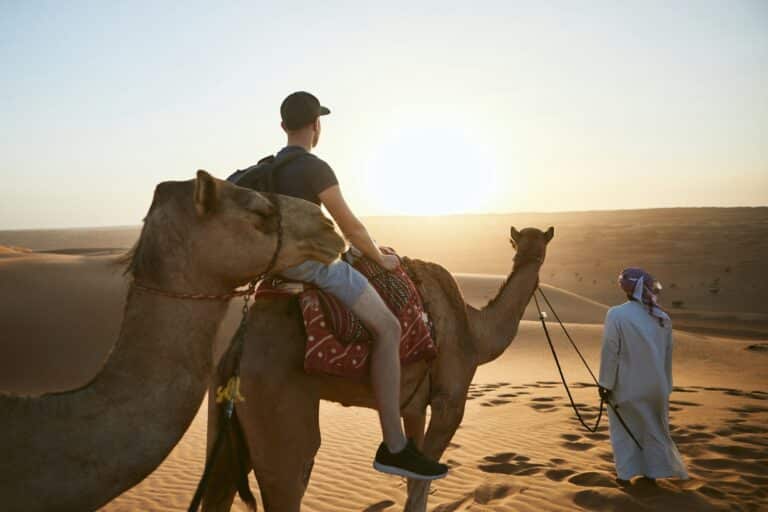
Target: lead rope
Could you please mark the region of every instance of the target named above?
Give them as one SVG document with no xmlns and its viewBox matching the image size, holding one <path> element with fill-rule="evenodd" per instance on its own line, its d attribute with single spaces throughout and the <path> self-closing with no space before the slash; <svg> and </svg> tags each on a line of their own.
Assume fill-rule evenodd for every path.
<svg viewBox="0 0 768 512">
<path fill-rule="evenodd" d="M 222 357 L 227 357 L 231 354 L 233 366 L 232 375 L 224 386 L 218 386 L 215 399 L 218 404 L 226 403 L 221 409 L 219 430 L 210 454 L 207 458 L 203 473 L 199 482 L 192 500 L 188 509 L 189 512 L 196 512 L 200 505 L 210 474 L 211 469 L 231 424 L 236 402 L 245 401 L 240 392 L 240 365 L 247 329 L 247 315 L 249 308 L 249 302 L 256 290 L 257 283 L 261 279 L 255 279 L 249 283 L 248 288 L 244 296 L 241 321 L 231 341 L 229 351 Z M 255 499 L 251 493 L 246 483 L 245 490 L 238 484 L 238 490 L 242 498 L 247 504 L 255 503 Z M 238 462 L 242 467 L 242 461 L 238 458 Z"/>
<path fill-rule="evenodd" d="M 580 413 L 576 405 L 566 380 L 545 321 L 546 315 L 540 306 L 535 291 L 533 296 L 540 320 L 557 367 L 561 380 L 569 399 L 572 408 L 582 426 L 590 432 L 595 433 L 599 427 L 603 413 L 605 402 L 612 409 L 620 423 L 637 446 L 642 451 L 642 447 L 618 411 L 618 406 L 613 404 L 612 402 L 601 397 L 598 415 L 594 427 L 587 425 Z M 596 386 L 600 386 L 598 381 L 586 360 L 577 346 L 541 288 L 537 286 L 536 292 L 538 291 L 555 317 L 564 333 L 589 373 Z"/>
</svg>

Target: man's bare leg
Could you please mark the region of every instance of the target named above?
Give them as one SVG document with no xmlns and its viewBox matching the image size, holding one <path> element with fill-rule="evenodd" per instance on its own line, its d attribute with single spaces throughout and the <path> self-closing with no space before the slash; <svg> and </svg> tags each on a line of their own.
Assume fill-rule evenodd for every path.
<svg viewBox="0 0 768 512">
<path fill-rule="evenodd" d="M 374 338 L 371 359 L 371 379 L 374 394 L 377 404 L 384 441 L 391 453 L 400 452 L 407 445 L 400 418 L 400 372 L 399 349 L 401 330 L 399 322 L 383 301 L 376 290 L 369 284 L 351 309 L 371 332 Z"/>
</svg>

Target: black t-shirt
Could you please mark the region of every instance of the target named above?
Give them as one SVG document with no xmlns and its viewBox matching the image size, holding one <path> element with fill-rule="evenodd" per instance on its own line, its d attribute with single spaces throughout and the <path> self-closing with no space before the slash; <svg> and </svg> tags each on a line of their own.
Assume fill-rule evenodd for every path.
<svg viewBox="0 0 768 512">
<path fill-rule="evenodd" d="M 304 154 L 296 157 L 279 168 L 274 174 L 274 192 L 280 194 L 300 198 L 321 205 L 319 194 L 334 185 L 338 185 L 338 181 L 333 170 L 326 162 L 299 146 L 287 146 L 277 153 L 276 158 L 278 159 L 292 152 L 300 151 Z"/>
</svg>

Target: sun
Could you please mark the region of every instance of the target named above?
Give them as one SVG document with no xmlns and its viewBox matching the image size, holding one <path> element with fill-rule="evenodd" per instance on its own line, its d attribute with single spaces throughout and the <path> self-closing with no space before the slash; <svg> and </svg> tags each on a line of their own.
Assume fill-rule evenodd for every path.
<svg viewBox="0 0 768 512">
<path fill-rule="evenodd" d="M 364 206 L 368 214 L 395 215 L 437 215 L 487 212 L 496 209 L 500 199 L 500 185 L 506 181 L 500 174 L 499 161 L 493 148 L 481 142 L 477 136 L 456 130 L 455 127 L 423 126 L 396 130 L 378 142 L 369 155 L 358 188 L 359 193 L 365 198 Z"/>
</svg>

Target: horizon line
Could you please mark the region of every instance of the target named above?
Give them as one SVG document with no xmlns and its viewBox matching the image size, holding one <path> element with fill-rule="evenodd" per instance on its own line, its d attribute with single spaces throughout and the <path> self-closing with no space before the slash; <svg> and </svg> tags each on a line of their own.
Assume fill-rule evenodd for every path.
<svg viewBox="0 0 768 512">
<path fill-rule="evenodd" d="M 401 218 L 436 218 L 496 216 L 521 215 L 559 215 L 593 213 L 626 212 L 639 212 L 669 210 L 693 210 L 716 209 L 720 210 L 753 209 L 767 209 L 768 205 L 760 205 L 756 206 L 687 206 L 665 207 L 597 209 L 579 210 L 545 211 L 531 211 L 492 212 L 480 213 L 475 212 L 463 213 L 431 214 L 398 214 L 360 215 L 361 219 Z M 0 232 L 25 231 L 64 230 L 93 229 L 130 229 L 141 227 L 143 223 L 132 224 L 96 225 L 32 227 L 10 228 L 0 228 Z"/>
</svg>

